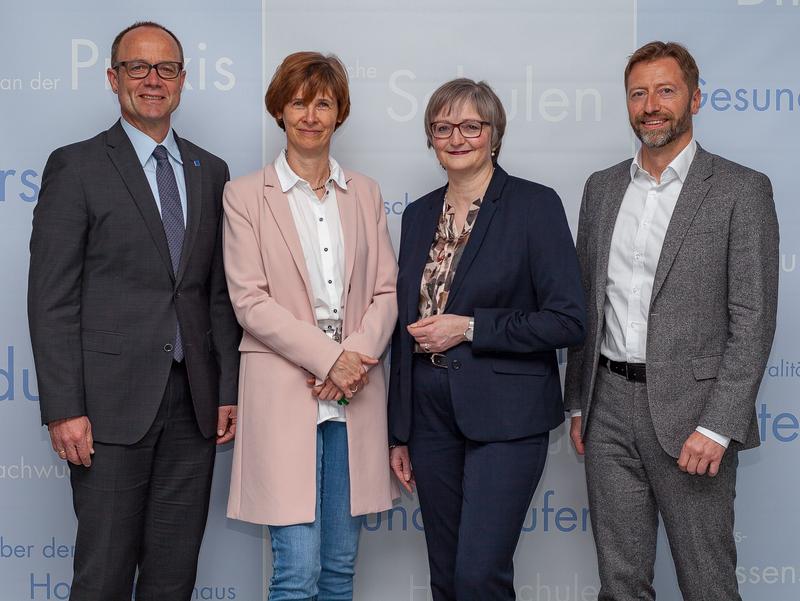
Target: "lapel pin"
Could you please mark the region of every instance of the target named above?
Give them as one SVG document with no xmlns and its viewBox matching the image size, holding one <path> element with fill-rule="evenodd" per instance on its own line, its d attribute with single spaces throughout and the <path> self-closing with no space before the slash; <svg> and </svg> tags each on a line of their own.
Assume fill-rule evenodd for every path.
<svg viewBox="0 0 800 601">
<path fill-rule="evenodd" d="M 200 160 L 196 159 L 193 162 L 193 163 L 195 167 L 199 167 L 200 165 Z"/>
</svg>

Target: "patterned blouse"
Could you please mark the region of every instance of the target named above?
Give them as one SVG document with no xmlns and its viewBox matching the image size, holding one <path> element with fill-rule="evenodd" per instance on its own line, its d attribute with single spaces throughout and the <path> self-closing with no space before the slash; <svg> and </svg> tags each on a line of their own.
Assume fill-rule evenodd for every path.
<svg viewBox="0 0 800 601">
<path fill-rule="evenodd" d="M 423 318 L 443 313 L 457 268 L 475 222 L 482 202 L 482 197 L 474 200 L 469 209 L 462 231 L 456 233 L 455 218 L 455 208 L 448 203 L 445 194 L 445 200 L 435 236 L 421 280 L 419 306 L 419 317 Z"/>
</svg>

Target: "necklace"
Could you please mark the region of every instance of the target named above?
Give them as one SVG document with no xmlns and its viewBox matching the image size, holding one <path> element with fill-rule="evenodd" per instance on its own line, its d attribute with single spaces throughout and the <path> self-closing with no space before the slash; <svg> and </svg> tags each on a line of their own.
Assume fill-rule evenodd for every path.
<svg viewBox="0 0 800 601">
<path fill-rule="evenodd" d="M 328 180 L 330 176 L 330 168 L 329 166 L 327 175 L 324 179 L 322 184 L 316 187 L 312 187 L 312 191 L 315 192 L 319 191 L 326 187 Z"/>
<path fill-rule="evenodd" d="M 317 192 L 323 189 L 326 185 L 330 177 L 331 173 L 330 164 L 328 164 L 328 169 L 327 174 L 323 180 L 323 183 L 316 187 L 311 188 L 313 192 Z M 285 156 L 288 164 L 288 147 L 285 151 Z"/>
</svg>

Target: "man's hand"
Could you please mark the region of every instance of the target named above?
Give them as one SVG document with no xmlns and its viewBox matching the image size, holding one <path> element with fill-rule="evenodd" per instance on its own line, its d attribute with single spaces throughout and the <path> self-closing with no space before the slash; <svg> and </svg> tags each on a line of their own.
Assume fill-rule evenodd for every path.
<svg viewBox="0 0 800 601">
<path fill-rule="evenodd" d="M 390 449 L 390 466 L 392 471 L 402 486 L 411 494 L 413 494 L 415 483 L 414 477 L 407 446 L 403 445 Z"/>
<path fill-rule="evenodd" d="M 584 455 L 585 451 L 584 443 L 581 436 L 582 422 L 582 416 L 578 415 L 571 418 L 570 429 L 570 437 L 574 447 L 578 455 Z"/>
<path fill-rule="evenodd" d="M 450 314 L 437 314 L 420 320 L 407 326 L 408 331 L 426 353 L 439 353 L 444 352 L 466 340 L 464 334 L 469 324 L 469 317 Z"/>
<path fill-rule="evenodd" d="M 222 445 L 234 439 L 236 431 L 237 417 L 237 405 L 226 405 L 218 407 L 218 419 L 216 445 Z"/>
<path fill-rule="evenodd" d="M 378 360 L 357 352 L 344 350 L 329 371 L 327 377 L 344 395 L 348 399 L 352 398 L 354 394 L 368 383 L 367 370 L 367 366 L 372 366 L 378 364 Z"/>
<path fill-rule="evenodd" d="M 85 415 L 56 420 L 47 424 L 53 449 L 61 459 L 66 459 L 73 464 L 87 467 L 91 466 L 91 456 L 94 452 L 90 420 Z"/>
<path fill-rule="evenodd" d="M 677 463 L 680 470 L 693 475 L 706 475 L 712 477 L 716 476 L 719 470 L 720 464 L 725 451 L 724 447 L 699 432 L 695 431 L 687 438 L 682 447 Z"/>
</svg>

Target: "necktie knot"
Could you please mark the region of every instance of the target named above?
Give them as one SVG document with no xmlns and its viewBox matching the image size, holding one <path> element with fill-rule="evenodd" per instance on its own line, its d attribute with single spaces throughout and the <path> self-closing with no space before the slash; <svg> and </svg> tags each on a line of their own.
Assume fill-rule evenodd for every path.
<svg viewBox="0 0 800 601">
<path fill-rule="evenodd" d="M 166 149 L 163 145 L 159 145 L 153 150 L 152 154 L 158 163 L 165 161 L 169 157 Z"/>
</svg>

